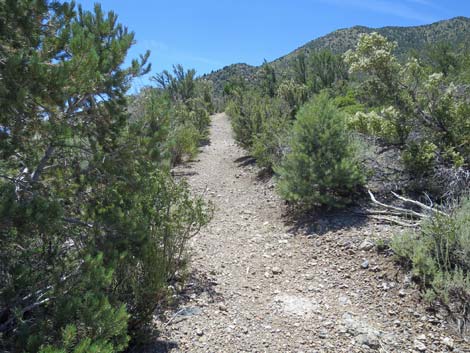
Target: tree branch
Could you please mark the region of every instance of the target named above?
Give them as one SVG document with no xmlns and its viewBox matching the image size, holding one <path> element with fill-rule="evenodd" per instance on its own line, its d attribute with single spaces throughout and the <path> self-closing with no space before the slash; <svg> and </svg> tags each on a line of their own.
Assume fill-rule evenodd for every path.
<svg viewBox="0 0 470 353">
<path fill-rule="evenodd" d="M 40 176 L 42 172 L 47 164 L 48 161 L 52 156 L 55 151 L 55 147 L 50 144 L 46 150 L 46 151 L 39 164 L 35 170 L 32 174 L 31 179 L 34 183 L 35 182 L 39 181 Z"/>
<path fill-rule="evenodd" d="M 378 201 L 370 190 L 368 190 L 369 195 L 373 203 L 374 203 L 380 206 L 391 210 L 396 211 L 404 215 L 415 217 L 422 219 L 424 218 L 428 218 L 429 216 L 425 214 L 419 213 L 415 211 L 399 207 L 388 205 Z"/>
<path fill-rule="evenodd" d="M 436 213 L 446 216 L 450 216 L 448 214 L 437 209 L 426 205 L 422 203 L 415 200 L 405 198 L 405 197 L 399 195 L 392 191 L 391 192 L 392 194 L 399 199 L 403 201 L 411 203 L 416 205 L 422 208 L 430 211 Z"/>
</svg>

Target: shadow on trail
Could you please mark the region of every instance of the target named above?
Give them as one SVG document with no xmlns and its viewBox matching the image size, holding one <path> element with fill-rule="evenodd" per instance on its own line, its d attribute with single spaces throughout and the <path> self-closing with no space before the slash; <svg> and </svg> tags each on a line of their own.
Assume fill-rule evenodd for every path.
<svg viewBox="0 0 470 353">
<path fill-rule="evenodd" d="M 202 139 L 199 143 L 199 147 L 204 147 L 212 145 L 211 144 L 211 142 L 210 138 L 206 138 Z"/>
<path fill-rule="evenodd" d="M 216 292 L 215 287 L 217 286 L 217 282 L 209 277 L 206 273 L 196 270 L 194 270 L 189 276 L 186 282 L 186 285 L 181 293 L 179 303 L 178 301 L 178 306 L 181 306 L 185 304 L 190 300 L 192 295 L 200 296 L 204 292 L 211 298 L 210 302 L 218 301 L 221 299 L 220 295 Z"/>
<path fill-rule="evenodd" d="M 160 339 L 155 338 L 155 340 L 150 339 L 152 340 L 146 344 L 142 347 L 137 348 L 128 350 L 127 353 L 167 353 L 179 347 L 177 343 L 173 341 L 167 341 Z"/>
<path fill-rule="evenodd" d="M 165 317 L 161 317 L 164 327 L 168 328 L 175 323 L 188 319 L 189 317 L 202 314 L 203 308 L 196 305 L 188 305 L 192 297 L 199 297 L 205 292 L 210 299 L 208 303 L 221 301 L 223 297 L 214 290 L 217 283 L 206 274 L 201 271 L 194 270 L 186 279 L 184 288 L 178 294 L 175 301 L 171 306 L 166 308 L 171 314 Z M 166 340 L 160 336 L 158 331 L 155 330 L 150 333 L 151 338 L 144 344 L 140 346 L 136 346 L 128 350 L 127 353 L 166 353 L 178 348 L 179 346 L 177 342 L 170 340 Z M 159 311 L 163 313 L 164 309 Z M 174 283 L 173 287 L 177 286 Z"/>
<path fill-rule="evenodd" d="M 172 176 L 177 178 L 186 177 L 197 175 L 198 173 L 194 171 L 171 171 L 171 174 Z"/>
<path fill-rule="evenodd" d="M 253 165 L 256 163 L 256 159 L 254 157 L 247 155 L 249 156 L 244 156 L 236 159 L 235 158 L 234 163 L 236 163 L 238 167 L 244 167 L 249 165 Z"/>
<path fill-rule="evenodd" d="M 296 210 L 292 207 L 288 206 L 283 215 L 284 223 L 292 234 L 304 234 L 308 236 L 320 236 L 328 232 L 333 232 L 341 230 L 347 230 L 353 228 L 359 228 L 367 224 L 368 218 L 359 212 L 358 207 L 350 207 L 342 210 L 330 211 L 325 210 L 307 211 L 300 211 Z"/>
</svg>

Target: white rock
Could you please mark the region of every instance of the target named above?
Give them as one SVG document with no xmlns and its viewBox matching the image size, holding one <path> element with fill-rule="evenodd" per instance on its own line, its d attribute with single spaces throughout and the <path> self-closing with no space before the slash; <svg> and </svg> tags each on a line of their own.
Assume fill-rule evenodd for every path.
<svg viewBox="0 0 470 353">
<path fill-rule="evenodd" d="M 422 342 L 418 340 L 415 340 L 414 343 L 413 347 L 419 351 L 421 352 L 425 352 L 427 348 L 425 344 Z"/>
<path fill-rule="evenodd" d="M 452 349 L 454 348 L 454 343 L 453 339 L 449 337 L 446 337 L 442 339 L 442 343 L 449 348 Z"/>
<path fill-rule="evenodd" d="M 374 241 L 373 243 L 370 239 L 365 239 L 359 246 L 359 250 L 364 251 L 369 251 L 375 247 Z"/>
</svg>

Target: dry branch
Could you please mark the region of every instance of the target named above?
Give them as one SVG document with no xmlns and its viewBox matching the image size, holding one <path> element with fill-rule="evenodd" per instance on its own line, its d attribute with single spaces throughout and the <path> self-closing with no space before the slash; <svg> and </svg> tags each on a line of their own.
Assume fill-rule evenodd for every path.
<svg viewBox="0 0 470 353">
<path fill-rule="evenodd" d="M 424 204 L 418 201 L 406 198 L 395 193 L 396 192 L 391 191 L 392 194 L 399 199 L 405 202 L 408 202 L 418 206 L 422 208 L 423 209 L 446 216 L 450 216 L 448 214 L 430 206 Z"/>
<path fill-rule="evenodd" d="M 397 212 L 404 216 L 409 216 L 421 219 L 430 217 L 428 215 L 411 210 L 395 206 L 385 204 L 377 200 L 373 194 L 369 189 L 368 192 L 373 203 L 374 203 L 384 208 L 386 208 Z"/>
<path fill-rule="evenodd" d="M 404 202 L 412 204 L 421 208 L 421 209 L 427 213 L 419 212 L 405 208 L 386 204 L 377 200 L 372 192 L 368 190 L 369 195 L 373 203 L 387 210 L 367 210 L 363 213 L 370 215 L 372 218 L 397 224 L 404 227 L 410 227 L 414 228 L 419 226 L 421 220 L 429 218 L 433 213 L 448 216 L 445 212 L 439 210 L 431 206 L 426 205 L 418 201 L 401 196 L 392 191 L 392 194 L 398 199 Z M 405 217 L 419 220 L 415 223 L 401 220 Z"/>
</svg>

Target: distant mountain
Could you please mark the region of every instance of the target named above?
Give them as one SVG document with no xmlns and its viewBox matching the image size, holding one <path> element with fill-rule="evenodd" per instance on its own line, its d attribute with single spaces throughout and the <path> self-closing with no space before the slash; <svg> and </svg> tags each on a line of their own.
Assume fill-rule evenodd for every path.
<svg viewBox="0 0 470 353">
<path fill-rule="evenodd" d="M 288 54 L 271 62 L 278 73 L 283 73 L 288 72 L 293 62 L 298 55 L 303 52 L 308 53 L 327 49 L 337 54 L 341 54 L 350 49 L 354 48 L 357 43 L 359 35 L 363 33 L 368 33 L 377 32 L 383 35 L 390 40 L 398 42 L 397 55 L 402 58 L 412 49 L 418 51 L 433 43 L 444 42 L 450 43 L 455 47 L 467 46 L 470 47 L 470 18 L 464 17 L 458 17 L 437 22 L 427 25 L 408 27 L 392 27 L 372 28 L 361 26 L 355 26 L 350 28 L 338 30 L 313 40 L 309 42 Z M 240 76 L 248 82 L 256 79 L 257 73 L 260 67 L 243 64 L 234 64 L 223 68 L 212 73 L 203 76 L 203 78 L 213 81 L 216 94 L 221 93 L 225 84 L 231 77 Z"/>
<path fill-rule="evenodd" d="M 221 95 L 223 91 L 224 86 L 229 80 L 233 78 L 240 77 L 244 79 L 248 82 L 255 81 L 258 68 L 257 66 L 253 66 L 243 63 L 231 64 L 233 65 L 226 66 L 221 69 L 202 76 L 201 78 L 214 82 L 213 83 L 215 95 Z"/>
</svg>

